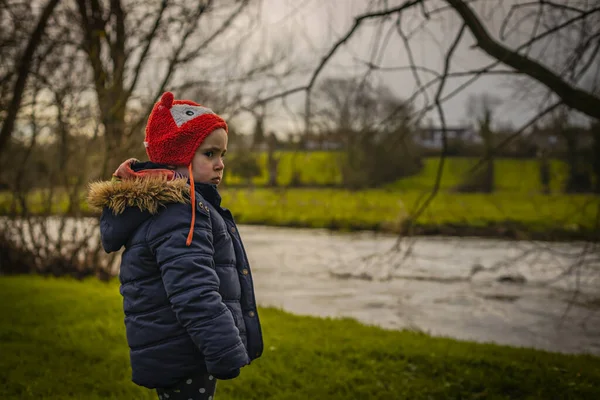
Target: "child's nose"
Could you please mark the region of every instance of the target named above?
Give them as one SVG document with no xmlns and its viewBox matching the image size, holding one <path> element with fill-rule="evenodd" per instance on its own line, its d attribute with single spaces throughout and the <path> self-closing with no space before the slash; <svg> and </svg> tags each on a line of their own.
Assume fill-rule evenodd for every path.
<svg viewBox="0 0 600 400">
<path fill-rule="evenodd" d="M 223 158 L 219 157 L 215 166 L 215 169 L 220 170 L 224 168 L 224 163 Z"/>
</svg>

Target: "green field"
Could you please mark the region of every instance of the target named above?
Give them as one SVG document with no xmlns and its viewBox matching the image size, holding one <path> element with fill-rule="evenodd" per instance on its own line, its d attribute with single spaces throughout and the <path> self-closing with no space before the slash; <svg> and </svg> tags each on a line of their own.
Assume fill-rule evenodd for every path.
<svg viewBox="0 0 600 400">
<path fill-rule="evenodd" d="M 352 192 L 338 187 L 342 180 L 335 152 L 284 152 L 276 154 L 281 159 L 278 171 L 278 184 L 288 186 L 294 171 L 298 171 L 299 181 L 308 188 L 270 189 L 262 187 L 267 183 L 266 154 L 260 154 L 263 175 L 254 179 L 255 189 L 237 187 L 242 181 L 232 175 L 225 179 L 231 186 L 222 188 L 225 204 L 234 211 L 239 221 L 243 223 L 356 230 L 362 229 L 404 232 L 405 221 L 411 218 L 435 185 L 440 161 L 439 157 L 426 158 L 421 172 L 417 175 L 401 179 L 382 188 Z M 600 203 L 595 195 L 566 195 L 561 193 L 568 171 L 563 161 L 553 160 L 550 164 L 551 179 L 550 183 L 551 195 L 542 195 L 538 161 L 529 159 L 499 159 L 495 161 L 496 191 L 492 194 L 461 194 L 454 190 L 469 174 L 480 158 L 453 157 L 445 159 L 439 191 L 433 201 L 413 223 L 414 233 L 430 234 L 502 236 L 521 238 L 559 239 L 594 239 L 598 231 L 598 219 Z"/>
<path fill-rule="evenodd" d="M 552 195 L 542 195 L 537 174 L 537 163 L 533 160 L 497 160 L 496 167 L 498 190 L 492 194 L 463 194 L 452 191 L 478 159 L 452 158 L 446 159 L 440 190 L 430 204 L 416 220 L 412 217 L 434 186 L 439 158 L 426 159 L 424 170 L 418 175 L 397 181 L 383 188 L 358 191 L 350 191 L 339 188 L 317 186 L 339 183 L 340 178 L 334 153 L 313 152 L 309 153 L 283 153 L 279 171 L 280 183 L 285 184 L 292 177 L 293 165 L 302 165 L 301 181 L 310 188 L 279 188 L 222 186 L 223 206 L 230 208 L 240 223 L 350 230 L 377 230 L 389 232 L 405 232 L 408 219 L 413 221 L 414 233 L 424 234 L 464 235 L 561 240 L 577 239 L 596 240 L 599 233 L 600 197 L 592 195 L 566 195 L 559 192 L 566 175 L 565 165 L 557 161 L 552 162 Z M 43 213 L 42 194 L 39 190 L 30 196 L 30 212 Z M 58 196 L 52 207 L 51 213 L 62 213 L 67 209 L 66 198 Z M 0 214 L 8 214 L 10 195 L 0 193 Z M 80 206 L 84 212 L 89 212 L 83 198 Z"/>
<path fill-rule="evenodd" d="M 277 180 L 279 185 L 286 186 L 290 184 L 293 174 L 298 173 L 300 182 L 304 185 L 311 186 L 322 186 L 339 185 L 342 181 L 340 170 L 337 161 L 338 155 L 334 152 L 314 151 L 316 152 L 276 152 L 275 155 L 279 160 L 278 173 Z M 253 184 L 259 186 L 267 184 L 268 180 L 267 163 L 267 153 L 260 153 L 258 157 L 258 161 L 262 171 L 261 175 L 252 179 Z M 243 184 L 247 182 L 234 175 L 226 174 L 226 182 L 230 184 Z"/>
<path fill-rule="evenodd" d="M 416 191 L 396 191 L 374 190 L 353 192 L 336 189 L 290 189 L 279 192 L 267 189 L 229 189 L 222 190 L 224 205 L 234 211 L 239 223 L 326 228 L 349 230 L 367 229 L 400 232 L 404 221 L 414 213 L 417 204 L 421 203 L 427 193 Z M 598 204 L 597 198 L 590 196 L 574 196 L 554 195 L 550 196 L 504 193 L 492 195 L 474 194 L 453 194 L 441 192 L 433 200 L 418 219 L 416 226 L 424 229 L 442 226 L 459 229 L 463 227 L 480 228 L 511 227 L 525 234 L 543 233 L 554 230 L 573 233 L 595 230 L 597 222 Z"/>
<path fill-rule="evenodd" d="M 522 159 L 500 159 L 495 161 L 496 192 L 526 193 L 531 194 L 540 193 L 542 189 L 539 178 L 539 166 L 536 160 Z M 451 190 L 461 183 L 465 177 L 480 160 L 476 158 L 465 158 L 458 157 L 445 159 L 441 182 L 440 186 L 442 190 Z M 400 180 L 388 187 L 401 190 L 430 190 L 434 185 L 438 170 L 440 158 L 426 158 L 424 167 L 420 174 Z M 554 160 L 550 163 L 551 175 L 550 189 L 554 193 L 559 193 L 564 185 L 567 174 L 567 167 L 562 161 Z"/>
<path fill-rule="evenodd" d="M 216 399 L 264 400 L 322 399 L 600 399 L 600 359 L 592 356 L 571 356 L 538 351 L 436 338 L 421 333 L 390 331 L 365 326 L 349 319 L 337 320 L 296 316 L 272 308 L 260 310 L 266 347 L 263 357 L 244 369 L 240 377 L 232 381 L 219 381 Z M 136 386 L 130 382 L 129 357 L 124 331 L 121 299 L 116 282 L 104 283 L 92 279 L 81 282 L 64 279 L 21 276 L 17 277 L 0 277 L 0 341 L 3 347 L 0 362 L 0 399 L 156 399 L 154 392 Z"/>
<path fill-rule="evenodd" d="M 342 177 L 337 160 L 338 154 L 334 152 L 315 151 L 317 152 L 280 152 L 275 155 L 281 159 L 278 170 L 278 185 L 288 186 L 296 170 L 299 176 L 300 183 L 307 186 L 333 186 L 342 184 Z M 536 160 L 524 159 L 499 159 L 495 161 L 497 191 L 534 193 L 542 191 L 539 181 L 539 168 Z M 405 190 L 430 190 L 434 185 L 440 160 L 439 156 L 424 159 L 424 167 L 421 173 L 389 185 L 389 188 Z M 445 160 L 441 184 L 443 190 L 451 189 L 461 182 L 469 171 L 479 160 L 478 158 L 452 157 Z M 554 159 L 551 163 L 551 188 L 554 192 L 558 192 L 564 184 L 567 171 L 566 165 L 560 161 Z M 269 181 L 266 166 L 267 157 L 265 153 L 260 153 L 259 158 L 262 174 L 252 180 L 253 184 L 260 186 L 264 185 Z M 244 183 L 239 177 L 227 175 L 225 180 L 232 185 Z"/>
</svg>

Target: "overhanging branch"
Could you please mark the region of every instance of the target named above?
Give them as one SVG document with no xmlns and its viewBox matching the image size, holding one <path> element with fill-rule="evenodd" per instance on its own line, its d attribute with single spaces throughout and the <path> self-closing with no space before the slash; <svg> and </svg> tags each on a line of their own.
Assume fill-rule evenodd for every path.
<svg viewBox="0 0 600 400">
<path fill-rule="evenodd" d="M 549 69 L 543 65 L 506 47 L 491 37 L 487 30 L 469 5 L 462 0 L 445 0 L 460 16 L 471 32 L 476 40 L 477 46 L 490 56 L 541 83 L 553 92 L 569 107 L 596 119 L 600 119 L 600 98 L 592 94 L 571 85 Z"/>
</svg>

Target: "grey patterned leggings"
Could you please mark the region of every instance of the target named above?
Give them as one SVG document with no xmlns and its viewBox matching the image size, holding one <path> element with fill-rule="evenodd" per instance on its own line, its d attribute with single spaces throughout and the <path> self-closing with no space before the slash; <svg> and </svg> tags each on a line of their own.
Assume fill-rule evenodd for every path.
<svg viewBox="0 0 600 400">
<path fill-rule="evenodd" d="M 160 400 L 213 400 L 215 395 L 216 385 L 217 380 L 211 375 L 197 375 L 184 380 L 174 387 L 163 389 L 157 389 L 158 396 Z"/>
</svg>

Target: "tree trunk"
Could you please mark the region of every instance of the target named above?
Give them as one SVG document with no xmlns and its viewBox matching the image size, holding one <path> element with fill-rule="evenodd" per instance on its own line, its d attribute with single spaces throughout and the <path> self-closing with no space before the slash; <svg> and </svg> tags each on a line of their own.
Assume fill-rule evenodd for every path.
<svg viewBox="0 0 600 400">
<path fill-rule="evenodd" d="M 591 128 L 591 132 L 593 139 L 593 143 L 591 151 L 591 159 L 593 171 L 594 179 L 595 179 L 594 186 L 594 193 L 600 194 L 600 122 L 595 123 Z"/>
<path fill-rule="evenodd" d="M 127 149 L 125 131 L 125 107 L 115 108 L 109 105 L 101 108 L 104 131 L 105 154 L 102 172 L 102 177 L 108 179 L 121 162 L 128 156 L 124 153 Z"/>
<path fill-rule="evenodd" d="M 578 145 L 577 134 L 574 132 L 565 132 L 564 136 L 566 140 L 567 152 L 566 158 L 569 171 L 565 189 L 565 192 L 570 193 L 583 193 L 590 192 L 592 184 L 589 172 L 585 165 L 584 157 L 579 150 Z"/>
<path fill-rule="evenodd" d="M 538 153 L 539 165 L 540 181 L 542 188 L 542 193 L 546 195 L 550 194 L 550 182 L 551 178 L 550 173 L 550 165 L 547 153 L 545 150 L 540 150 Z"/>
<path fill-rule="evenodd" d="M 495 188 L 495 179 L 494 158 L 493 149 L 494 151 L 493 136 L 490 126 L 491 122 L 491 117 L 487 117 L 485 121 L 481 126 L 481 134 L 483 137 L 485 148 L 485 157 L 487 161 L 483 185 L 483 191 L 486 193 L 492 193 Z"/>
<path fill-rule="evenodd" d="M 35 29 L 30 37 L 24 52 L 19 62 L 18 71 L 18 75 L 12 92 L 13 96 L 7 110 L 7 114 L 0 131 L 0 158 L 5 149 L 13 132 L 15 122 L 20 108 L 23 95 L 33 60 L 35 52 L 42 40 L 47 23 L 60 0 L 50 0 L 42 12 L 38 21 Z"/>
<path fill-rule="evenodd" d="M 275 156 L 276 144 L 276 138 L 272 132 L 267 141 L 268 147 L 268 157 L 267 159 L 268 177 L 269 175 L 268 184 L 269 187 L 277 187 L 278 185 L 277 179 L 278 173 L 279 158 Z"/>
</svg>

